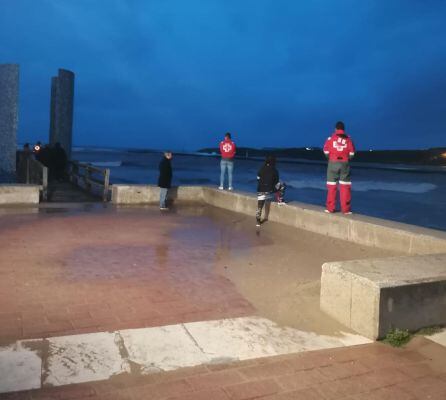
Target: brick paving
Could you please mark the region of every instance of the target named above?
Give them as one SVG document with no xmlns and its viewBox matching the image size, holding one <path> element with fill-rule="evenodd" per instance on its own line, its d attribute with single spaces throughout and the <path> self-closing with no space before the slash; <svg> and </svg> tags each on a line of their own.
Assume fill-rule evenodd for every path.
<svg viewBox="0 0 446 400">
<path fill-rule="evenodd" d="M 59 215 L 4 215 L 0 229 L 0 344 L 21 339 L 165 325 L 177 323 L 253 315 L 256 311 L 229 280 L 214 272 L 215 263 L 223 252 L 250 246 L 249 238 L 236 230 L 226 231 L 213 221 L 174 214 L 161 216 L 149 210 L 144 214 L 131 212 L 89 214 L 75 213 Z M 258 359 L 223 365 L 210 365 L 142 376 L 123 374 L 104 381 L 4 394 L 0 394 L 0 399 L 70 399 L 237 400 L 259 399 L 274 400 L 300 399 L 387 400 L 446 399 L 446 349 L 424 338 L 416 338 L 403 349 L 394 349 L 381 343 Z M 221 232 L 228 232 L 223 238 Z"/>
<path fill-rule="evenodd" d="M 219 253 L 220 241 L 218 227 L 205 219 L 171 215 L 161 216 L 152 210 L 141 213 L 122 213 L 108 212 L 91 214 L 45 215 L 19 215 L 3 216 L 0 228 L 0 332 L 0 344 L 23 339 L 155 326 L 250 315 L 256 314 L 250 303 L 241 296 L 229 280 L 213 271 L 215 260 Z M 226 241 L 233 242 L 232 246 L 244 245 L 246 239 L 236 232 Z"/>
<path fill-rule="evenodd" d="M 421 337 L 417 337 L 403 349 L 396 349 L 380 343 L 343 348 L 324 350 L 224 364 L 185 368 L 171 372 L 157 373 L 145 376 L 121 375 L 105 381 L 5 394 L 0 394 L 0 399 L 48 400 L 83 399 L 100 400 L 124 399 L 133 400 L 145 399 L 156 400 L 245 400 L 253 399 L 276 400 L 416 400 L 426 399 L 435 400 L 446 400 L 446 348 Z"/>
</svg>

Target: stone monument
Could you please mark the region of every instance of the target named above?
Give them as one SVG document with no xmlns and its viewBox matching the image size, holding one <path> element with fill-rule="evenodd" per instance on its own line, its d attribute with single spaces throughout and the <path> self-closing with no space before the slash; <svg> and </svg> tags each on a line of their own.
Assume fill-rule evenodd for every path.
<svg viewBox="0 0 446 400">
<path fill-rule="evenodd" d="M 0 175 L 2 175 L 4 180 L 12 180 L 15 174 L 16 168 L 16 154 L 17 146 L 16 142 L 18 121 L 19 78 L 19 65 L 15 64 L 0 64 Z"/>
<path fill-rule="evenodd" d="M 73 113 L 74 91 L 74 73 L 70 71 L 62 69 L 59 69 L 57 77 L 53 77 L 51 81 L 50 123 L 50 144 L 54 145 L 58 141 L 62 147 L 66 152 L 68 159 L 71 159 L 72 139 Z"/>
</svg>

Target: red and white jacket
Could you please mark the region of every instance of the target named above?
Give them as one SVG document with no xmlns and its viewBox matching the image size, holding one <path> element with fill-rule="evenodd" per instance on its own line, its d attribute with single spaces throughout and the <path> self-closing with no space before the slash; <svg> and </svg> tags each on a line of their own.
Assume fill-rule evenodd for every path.
<svg viewBox="0 0 446 400">
<path fill-rule="evenodd" d="M 336 130 L 326 141 L 323 150 L 325 155 L 328 157 L 329 161 L 336 162 L 348 162 L 350 158 L 354 156 L 355 152 L 355 148 L 353 143 L 350 137 L 342 130 Z"/>
<path fill-rule="evenodd" d="M 224 139 L 224 140 L 220 142 L 220 152 L 223 159 L 233 159 L 235 155 L 236 151 L 236 146 L 234 142 L 230 139 Z"/>
</svg>

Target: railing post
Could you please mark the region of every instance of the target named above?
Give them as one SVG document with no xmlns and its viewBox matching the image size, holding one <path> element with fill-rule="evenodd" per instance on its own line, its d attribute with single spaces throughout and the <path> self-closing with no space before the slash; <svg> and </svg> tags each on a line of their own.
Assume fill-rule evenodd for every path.
<svg viewBox="0 0 446 400">
<path fill-rule="evenodd" d="M 27 184 L 31 183 L 29 182 L 30 174 L 30 161 L 29 157 L 31 156 L 27 156 L 26 159 L 26 184 Z"/>
<path fill-rule="evenodd" d="M 84 179 L 86 190 L 89 192 L 91 192 L 92 185 L 91 184 L 91 172 L 89 166 L 86 166 L 85 168 L 85 172 Z"/>
<path fill-rule="evenodd" d="M 103 198 L 103 202 L 105 202 L 108 200 L 109 184 L 110 173 L 110 169 L 105 169 L 104 174 L 104 183 Z"/>
<path fill-rule="evenodd" d="M 43 186 L 42 193 L 42 197 L 45 202 L 48 198 L 48 168 L 44 166 L 43 165 L 42 172 L 42 188 Z"/>
</svg>

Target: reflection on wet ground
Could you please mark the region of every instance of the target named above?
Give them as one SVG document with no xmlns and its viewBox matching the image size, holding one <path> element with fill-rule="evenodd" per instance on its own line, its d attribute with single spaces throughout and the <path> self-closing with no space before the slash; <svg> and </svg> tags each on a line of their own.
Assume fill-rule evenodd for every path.
<svg viewBox="0 0 446 400">
<path fill-rule="evenodd" d="M 0 213 L 0 275 L 0 327 L 0 340 L 80 333 L 234 317 L 259 314 L 282 324 L 323 333 L 333 333 L 342 328 L 320 313 L 318 297 L 321 264 L 326 261 L 389 255 L 379 249 L 371 249 L 272 223 L 264 224 L 258 236 L 254 226 L 254 218 L 206 206 L 180 207 L 163 214 L 154 206 L 138 207 L 116 207 L 100 204 L 65 205 L 38 208 L 31 213 Z"/>
</svg>

